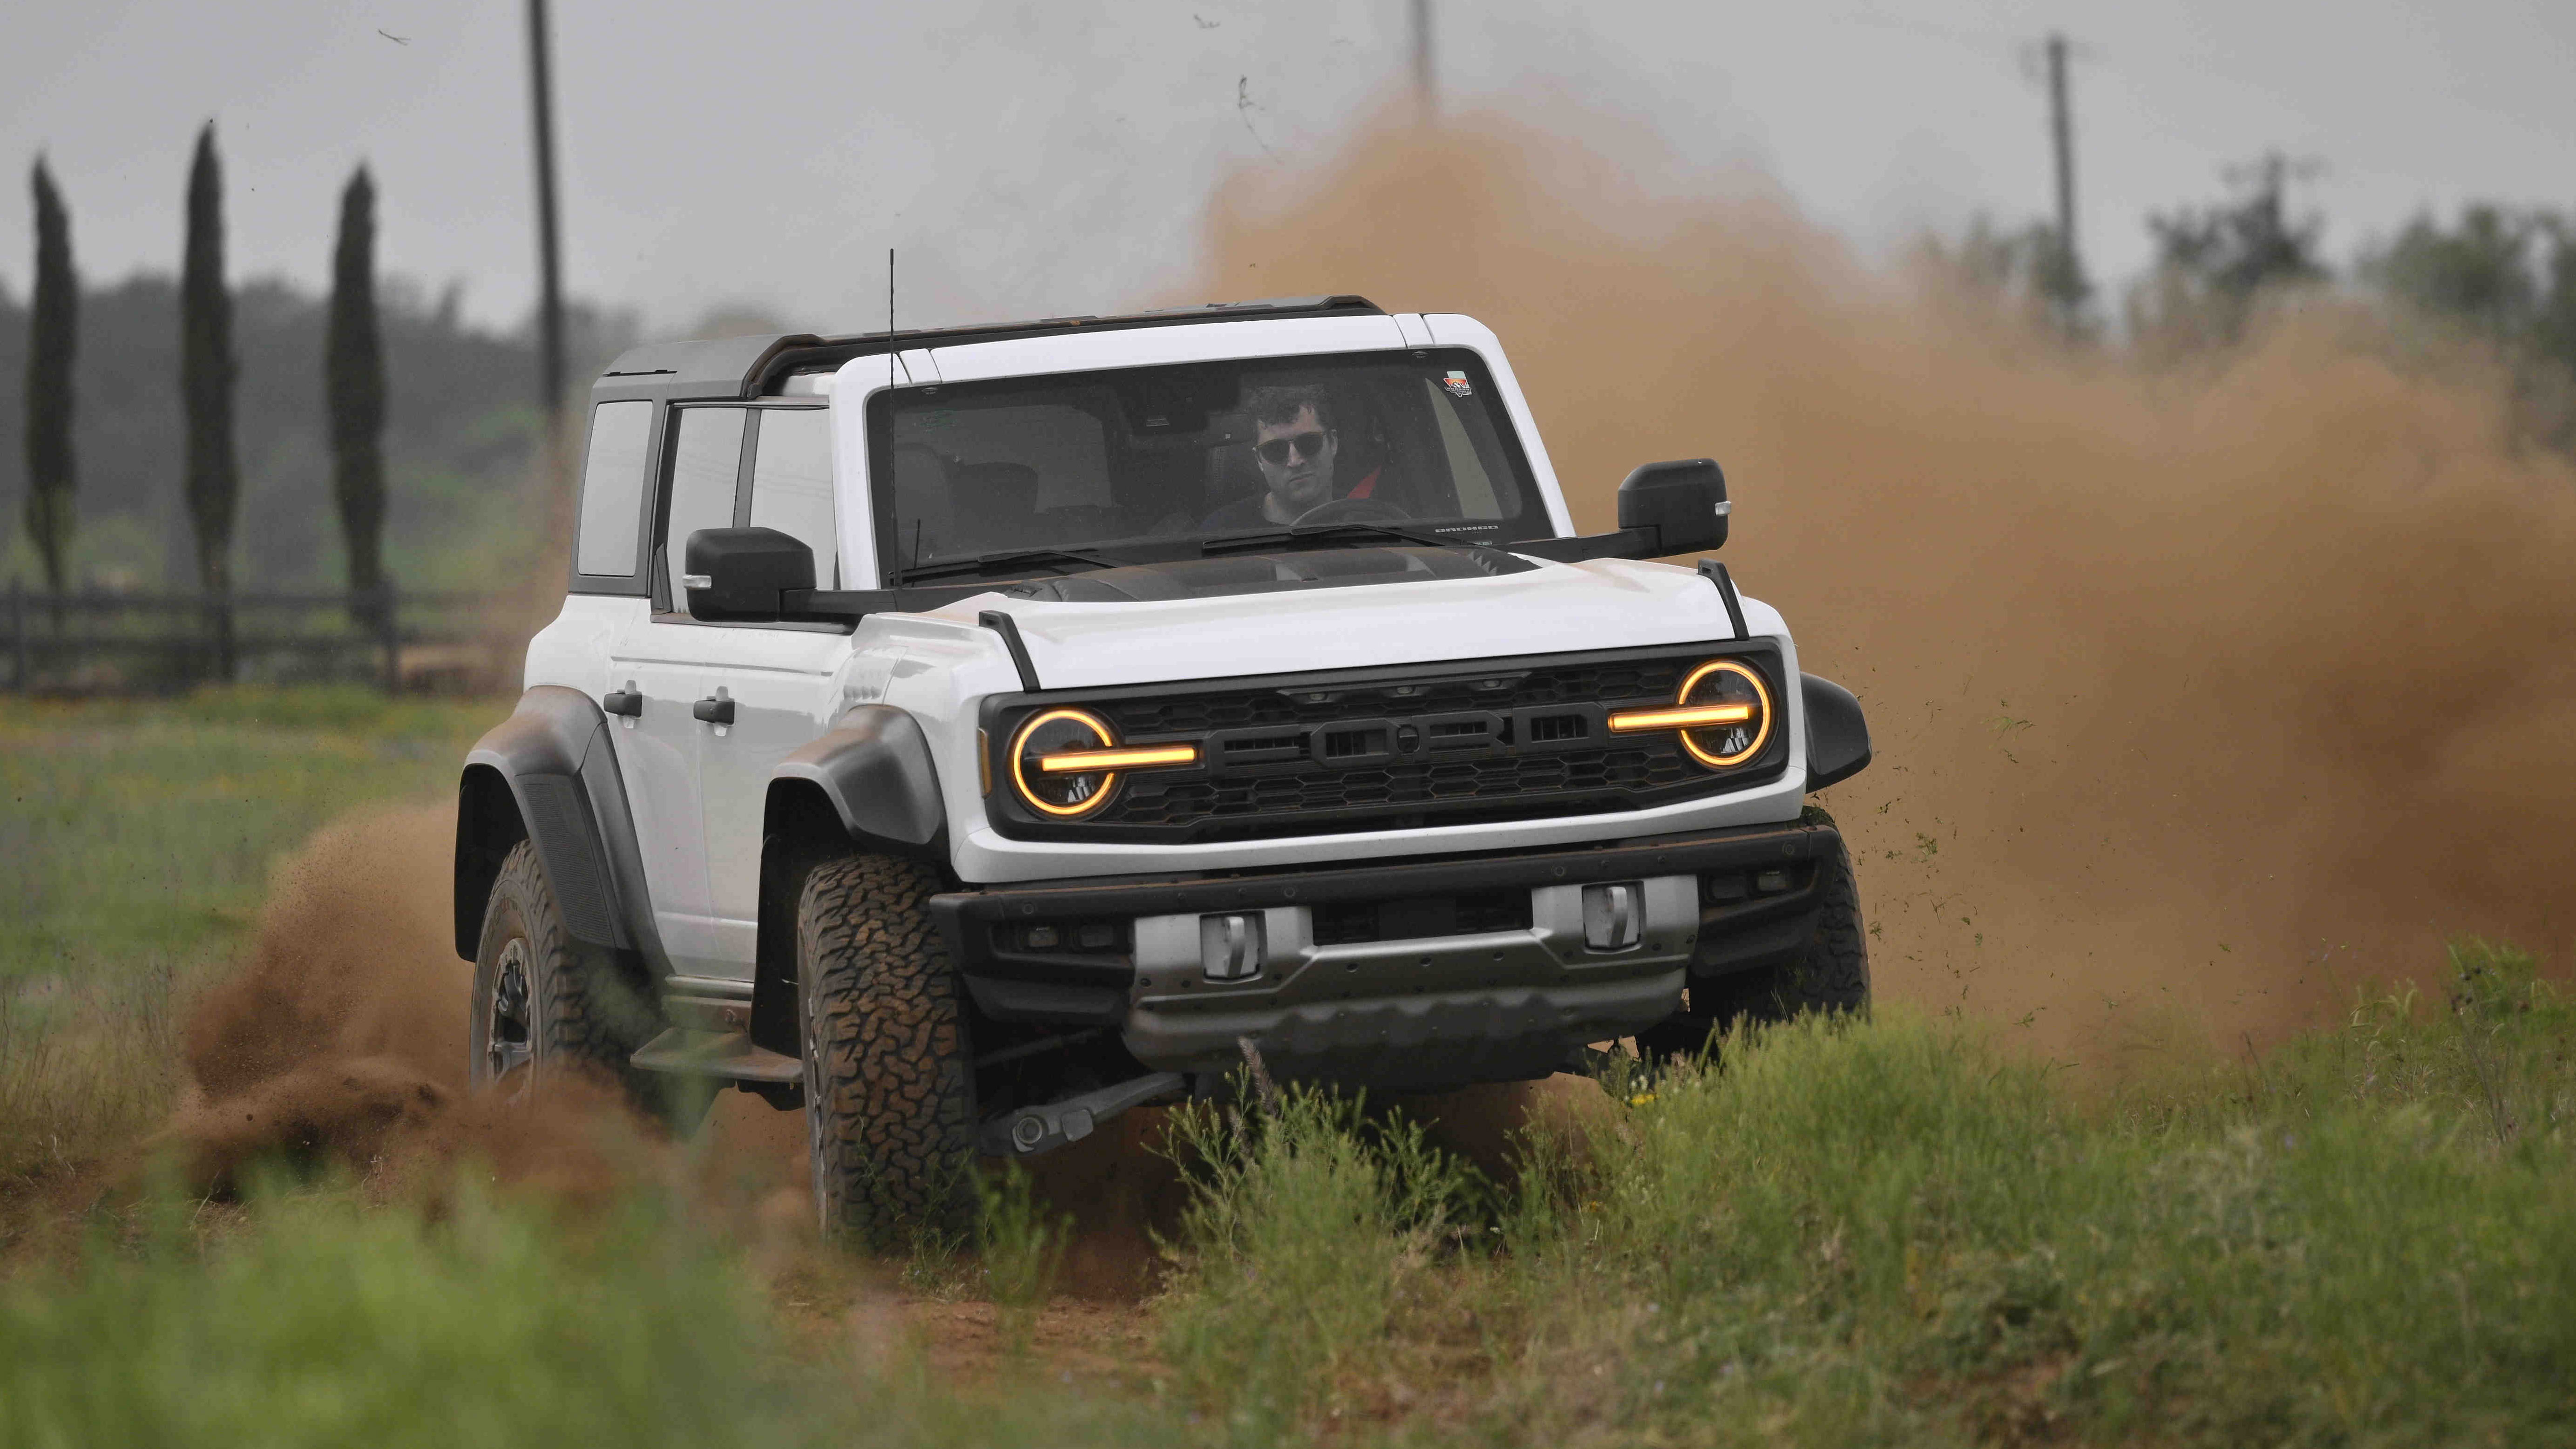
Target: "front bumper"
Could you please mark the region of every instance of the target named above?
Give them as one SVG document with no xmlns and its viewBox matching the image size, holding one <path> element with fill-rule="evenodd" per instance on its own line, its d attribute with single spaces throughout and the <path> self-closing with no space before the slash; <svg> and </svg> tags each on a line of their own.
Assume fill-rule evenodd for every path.
<svg viewBox="0 0 2576 1449">
<path fill-rule="evenodd" d="M 1274 1074 L 1384 1087 L 1425 1087 L 1546 1075 L 1580 1045 L 1641 1031 L 1678 1009 L 1686 984 L 1793 956 L 1813 927 L 1815 864 L 1842 848 L 1831 825 L 1805 822 L 1733 828 L 1572 848 L 1206 877 L 1061 882 L 936 895 L 930 908 L 981 1010 L 1000 1019 L 1118 1027 L 1131 1054 L 1155 1070 L 1221 1072 L 1240 1060 L 1238 1039 L 1251 1039 Z M 1583 886 L 1635 882 L 1644 916 L 1629 945 L 1597 950 L 1584 943 Z M 1201 923 L 1259 920 L 1260 969 L 1232 980 L 1211 973 Z"/>
</svg>

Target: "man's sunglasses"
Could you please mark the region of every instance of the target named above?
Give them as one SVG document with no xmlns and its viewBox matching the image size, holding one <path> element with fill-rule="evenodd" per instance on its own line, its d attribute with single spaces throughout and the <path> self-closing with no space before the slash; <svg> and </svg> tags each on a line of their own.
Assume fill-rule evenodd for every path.
<svg viewBox="0 0 2576 1449">
<path fill-rule="evenodd" d="M 1318 456 L 1326 444 L 1329 434 L 1322 430 L 1311 430 L 1286 437 L 1272 439 L 1258 444 L 1257 451 L 1261 458 L 1274 466 L 1288 466 L 1293 448 L 1296 459 L 1303 461 Z"/>
</svg>

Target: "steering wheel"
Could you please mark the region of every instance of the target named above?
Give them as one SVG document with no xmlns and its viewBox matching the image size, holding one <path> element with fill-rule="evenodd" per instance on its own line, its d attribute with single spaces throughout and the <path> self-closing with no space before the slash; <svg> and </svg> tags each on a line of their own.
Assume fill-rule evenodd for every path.
<svg viewBox="0 0 2576 1449">
<path fill-rule="evenodd" d="M 1378 522 L 1391 523 L 1409 521 L 1413 515 L 1392 502 L 1373 498 L 1343 498 L 1324 503 L 1299 515 L 1290 526 L 1298 527 L 1350 522 Z"/>
</svg>

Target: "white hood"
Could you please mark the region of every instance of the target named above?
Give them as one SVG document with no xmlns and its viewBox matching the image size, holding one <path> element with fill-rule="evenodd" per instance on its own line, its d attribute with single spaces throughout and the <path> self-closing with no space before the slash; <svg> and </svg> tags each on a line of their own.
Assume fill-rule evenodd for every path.
<svg viewBox="0 0 2576 1449">
<path fill-rule="evenodd" d="M 1058 602 L 980 595 L 937 612 L 966 624 L 991 609 L 1010 613 L 1047 688 L 1078 688 L 1559 653 L 1729 639 L 1735 633 L 1716 587 L 1697 572 L 1662 564 L 1601 560 L 1569 565 L 1548 563 L 1510 575 L 1144 602 Z M 1741 601 L 1750 635 L 1782 637 L 1787 632 L 1775 611 L 1746 597 Z"/>
</svg>

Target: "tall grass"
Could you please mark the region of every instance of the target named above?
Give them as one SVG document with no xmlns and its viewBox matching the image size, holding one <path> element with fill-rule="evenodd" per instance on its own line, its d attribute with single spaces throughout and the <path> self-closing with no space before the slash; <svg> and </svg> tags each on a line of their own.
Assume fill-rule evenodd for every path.
<svg viewBox="0 0 2576 1449">
<path fill-rule="evenodd" d="M 358 689 L 244 689 L 203 691 L 184 700 L 0 701 L 0 921 L 0 982 L 47 974 L 93 977 L 140 966 L 190 965 L 228 946 L 253 917 L 272 861 L 331 819 L 360 803 L 452 793 L 456 768 L 473 736 L 505 713 L 500 704 L 391 701 Z"/>
<path fill-rule="evenodd" d="M 1680 1068 L 1530 1138 L 1514 1182 L 1484 1184 L 1399 1115 L 1293 1090 L 1272 1111 L 1179 1113 L 1173 1145 L 1195 1182 L 1154 1317 L 1169 1387 L 1160 1402 L 1082 1399 L 1029 1353 L 1006 1354 L 993 1383 L 959 1384 L 903 1348 L 853 1353 L 854 1332 L 799 1346 L 781 1335 L 739 1260 L 673 1210 L 578 1229 L 466 1194 L 441 1218 L 319 1190 L 255 1199 L 242 1229 L 206 1248 L 164 1219 L 135 1246 L 100 1245 L 70 1269 L 25 1269 L 0 1292 L 0 1444 L 537 1441 L 1000 1444 L 1410 1442 L 1757 1444 L 2522 1444 L 2576 1439 L 2576 1200 L 2576 1010 L 2515 953 L 2462 942 L 2448 991 L 2362 996 L 2345 1022 L 2247 1063 L 2098 1094 L 1958 1023 L 1888 1006 L 1869 1022 L 1805 1023 L 1737 1035 L 1715 1069 Z M 983 1243 L 983 1290 L 1023 1319 L 1040 1308 L 1061 1237 L 1048 1209 L 1012 1177 L 995 1186 Z"/>
<path fill-rule="evenodd" d="M 2048 1065 L 1998 1047 L 1975 1027 L 1888 1008 L 1873 1023 L 1804 1023 L 1738 1035 L 1718 1070 L 1683 1068 L 1563 1140 L 1533 1139 L 1504 1208 L 1501 1259 L 1422 1231 L 1458 1199 L 1456 1169 L 1351 1110 L 1308 1099 L 1268 1123 L 1197 1123 L 1187 1138 L 1206 1166 L 1165 1321 L 1167 1354 L 1193 1394 L 1271 1427 L 1351 1403 L 1353 1384 L 1391 1364 L 1418 1376 L 1442 1362 L 1414 1346 L 1445 1313 L 1485 1324 L 1487 1352 L 1442 1412 L 1446 1429 L 1534 1442 L 1596 1436 L 1678 1443 L 2140 1442 L 2327 1444 L 2543 1441 L 2576 1433 L 2576 1156 L 2576 1012 L 2517 954 L 2470 941 L 2455 948 L 2453 989 L 2433 1003 L 2404 992 L 2362 997 L 2343 1029 L 2303 1037 L 2247 1073 L 2232 1066 L 2105 1099 L 2072 1090 Z"/>
<path fill-rule="evenodd" d="M 2417 1442 L 2496 1433 L 2576 1430 L 2576 1385 L 2553 1366 L 2576 1362 L 2576 1169 L 2565 1127 L 2576 1023 L 2524 958 L 2470 942 L 2455 950 L 2456 989 L 2443 1009 L 2400 994 L 2363 1001 L 2344 1031 L 2304 1038 L 2266 1064 L 2249 1089 L 2216 1072 L 2193 1098 L 2084 1104 L 2051 1082 L 2046 1066 L 1999 1051 L 1973 1030 L 1892 1011 L 1865 1029 L 1805 1023 L 1736 1042 L 1724 1074 L 1683 1073 L 1646 1106 L 1595 1132 L 1586 1166 L 1555 1179 L 1584 1209 L 1513 1245 L 1588 1296 L 1654 1304 L 1652 1320 L 1608 1337 L 1635 1377 L 1661 1388 L 1618 1409 L 1642 1426 L 1754 1421 L 1772 1438 L 1841 1443 L 2059 1428 L 2089 1437 L 2316 1443 Z"/>
<path fill-rule="evenodd" d="M 1177 1427 L 1164 1416 L 1047 1391 L 978 1395 L 931 1383 L 916 1359 L 859 1359 L 835 1342 L 799 1352 L 782 1338 L 747 1277 L 710 1234 L 646 1199 L 613 1220 L 576 1221 L 492 1199 L 463 1185 L 435 1215 L 401 1205 L 366 1207 L 346 1189 L 272 1190 L 253 1203 L 246 1225 L 207 1244 L 188 1228 L 190 1203 L 159 1199 L 131 1245 L 101 1239 L 68 1271 L 27 1273 L 0 1284 L 0 1445 L 332 1446 L 579 1445 L 678 1446 L 1145 1444 L 1171 1442 Z"/>
<path fill-rule="evenodd" d="M 165 1114 L 176 1089 L 174 1035 L 186 995 L 248 931 L 276 860 L 332 818 L 360 805 L 402 796 L 433 798 L 449 790 L 467 742 L 501 713 L 499 704 L 394 700 L 357 688 L 205 690 L 181 700 L 0 701 L 0 1188 L 74 1167 L 130 1145 Z"/>
<path fill-rule="evenodd" d="M 1393 1318 L 1473 1193 L 1466 1167 L 1427 1144 L 1421 1124 L 1368 1116 L 1355 1101 L 1294 1088 L 1276 1098 L 1275 1109 L 1250 1114 L 1196 1103 L 1174 1115 L 1170 1149 L 1199 1179 L 1173 1250 L 1181 1266 L 1161 1306 L 1164 1352 L 1188 1400 L 1220 1411 L 1236 1428 L 1263 1438 L 1320 1409 L 1337 1412 L 1337 1376 L 1385 1348 Z"/>
<path fill-rule="evenodd" d="M 1034 1197 L 1030 1177 L 1014 1162 L 998 1173 L 977 1177 L 981 1211 L 976 1249 L 984 1287 L 996 1311 L 998 1332 L 1005 1353 L 1015 1357 L 1027 1353 L 1039 1315 L 1055 1288 L 1070 1235 L 1070 1218 Z"/>
<path fill-rule="evenodd" d="M 0 1196 L 21 1182 L 74 1171 L 118 1146 L 139 1140 L 168 1115 L 176 1085 L 171 1070 L 177 1047 L 171 971 L 162 967 L 117 975 L 106 980 L 0 984 Z"/>
</svg>

